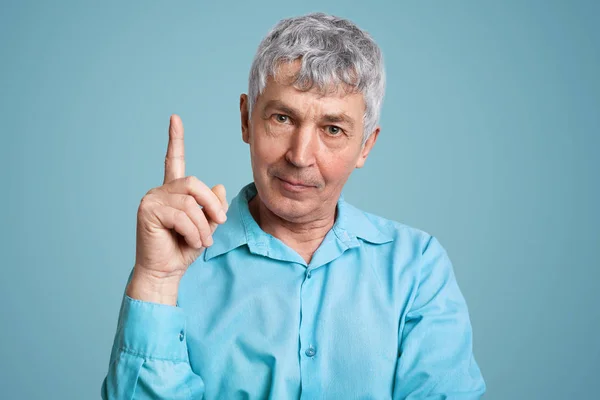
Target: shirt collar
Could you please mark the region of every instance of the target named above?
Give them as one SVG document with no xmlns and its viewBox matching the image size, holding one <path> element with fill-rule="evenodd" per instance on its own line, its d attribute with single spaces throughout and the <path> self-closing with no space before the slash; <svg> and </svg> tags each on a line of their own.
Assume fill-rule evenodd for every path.
<svg viewBox="0 0 600 400">
<path fill-rule="evenodd" d="M 204 253 L 205 261 L 230 251 L 244 244 L 248 245 L 250 252 L 270 257 L 280 253 L 283 243 L 261 229 L 252 216 L 249 210 L 248 203 L 257 193 L 256 185 L 252 182 L 243 187 L 238 194 L 232 201 L 227 213 L 227 221 L 216 229 L 213 235 L 213 245 L 206 249 Z M 392 237 L 378 228 L 372 221 L 366 213 L 346 202 L 341 194 L 337 203 L 337 216 L 332 229 L 333 233 L 342 246 L 346 248 L 356 247 L 360 245 L 359 239 L 376 244 L 380 244 L 393 241 Z M 302 258 L 298 255 L 298 262 L 303 263 Z"/>
</svg>

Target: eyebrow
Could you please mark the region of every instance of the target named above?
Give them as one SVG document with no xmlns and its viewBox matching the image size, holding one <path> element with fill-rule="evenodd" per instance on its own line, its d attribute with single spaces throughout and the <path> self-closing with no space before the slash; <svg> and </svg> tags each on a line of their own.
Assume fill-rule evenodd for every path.
<svg viewBox="0 0 600 400">
<path fill-rule="evenodd" d="M 266 110 L 270 108 L 275 109 L 289 115 L 293 118 L 298 118 L 299 114 L 298 111 L 279 100 L 269 100 L 265 105 L 264 109 Z M 352 118 L 346 113 L 343 112 L 338 114 L 327 114 L 322 117 L 322 120 L 329 123 L 344 123 L 350 126 L 352 130 L 354 127 L 354 123 Z"/>
<path fill-rule="evenodd" d="M 335 123 L 344 123 L 350 126 L 351 129 L 354 128 L 354 123 L 351 117 L 349 116 L 345 113 L 340 113 L 342 114 L 326 114 L 323 118 L 326 122 Z"/>
<path fill-rule="evenodd" d="M 299 113 L 296 110 L 279 100 L 269 100 L 265 105 L 264 110 L 270 109 L 274 109 L 282 112 L 291 116 L 295 118 L 298 117 Z"/>
</svg>

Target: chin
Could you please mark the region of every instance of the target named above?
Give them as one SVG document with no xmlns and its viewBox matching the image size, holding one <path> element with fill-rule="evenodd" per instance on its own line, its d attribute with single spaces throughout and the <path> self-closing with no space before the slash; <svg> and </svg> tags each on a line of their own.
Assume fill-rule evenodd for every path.
<svg viewBox="0 0 600 400">
<path fill-rule="evenodd" d="M 307 199 L 302 201 L 289 198 L 285 196 L 276 190 L 272 190 L 269 197 L 263 200 L 264 204 L 275 214 L 284 219 L 289 220 L 293 220 L 303 216 L 307 213 L 309 207 Z"/>
<path fill-rule="evenodd" d="M 285 196 L 278 188 L 271 184 L 267 186 L 266 190 L 261 190 L 257 188 L 261 194 L 260 198 L 264 205 L 273 213 L 283 219 L 292 221 L 301 218 L 310 213 L 311 205 L 313 201 L 309 198 L 300 199 L 296 199 Z"/>
</svg>

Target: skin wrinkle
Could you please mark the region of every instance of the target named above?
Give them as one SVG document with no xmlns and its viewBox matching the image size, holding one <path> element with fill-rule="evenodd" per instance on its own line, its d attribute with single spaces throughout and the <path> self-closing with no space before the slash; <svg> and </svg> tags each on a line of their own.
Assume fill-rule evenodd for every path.
<svg viewBox="0 0 600 400">
<path fill-rule="evenodd" d="M 335 113 L 326 114 L 321 117 L 323 121 L 344 128 L 345 134 L 352 134 L 354 129 L 354 123 L 351 117 L 346 112 L 333 112 Z M 292 107 L 287 105 L 279 100 L 270 100 L 265 106 L 263 117 L 264 120 L 268 119 L 270 115 L 269 111 L 279 111 L 290 116 L 294 119 L 300 119 L 299 112 Z M 312 122 L 319 122 L 315 120 Z"/>
<path fill-rule="evenodd" d="M 281 64 L 301 60 L 301 67 L 296 72 L 298 77 L 294 83 L 300 90 L 308 90 L 315 87 L 323 91 L 330 84 L 362 94 L 365 101 L 362 138 L 363 145 L 377 126 L 385 88 L 385 73 L 381 51 L 369 33 L 361 29 L 349 21 L 322 13 L 313 13 L 307 16 L 286 19 L 279 22 L 260 43 L 251 66 L 248 87 L 249 94 L 248 109 L 251 114 L 259 96 L 264 90 L 268 77 L 277 75 L 277 70 Z"/>
<path fill-rule="evenodd" d="M 363 95 L 342 87 L 336 87 L 325 95 L 322 89 L 316 86 L 307 91 L 299 89 L 293 81 L 300 67 L 300 59 L 294 62 L 281 64 L 275 77 L 269 75 L 264 91 L 257 99 L 252 115 L 248 115 L 248 97 L 243 93 L 240 98 L 240 107 L 243 139 L 250 147 L 253 174 L 258 194 L 249 203 L 250 212 L 262 230 L 279 239 L 297 252 L 309 263 L 314 253 L 335 222 L 337 201 L 346 182 L 354 168 L 362 167 L 378 136 L 380 128 L 376 127 L 364 145 L 362 141 L 364 126 L 363 118 L 365 107 Z M 313 187 L 300 193 L 286 192 L 281 179 L 298 181 Z"/>
</svg>

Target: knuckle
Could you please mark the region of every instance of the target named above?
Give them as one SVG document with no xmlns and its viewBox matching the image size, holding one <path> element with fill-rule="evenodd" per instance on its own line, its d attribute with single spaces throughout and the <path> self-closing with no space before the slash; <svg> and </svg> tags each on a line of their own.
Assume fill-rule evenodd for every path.
<svg viewBox="0 0 600 400">
<path fill-rule="evenodd" d="M 183 206 L 187 209 L 193 210 L 194 208 L 198 206 L 198 205 L 195 199 L 191 196 L 187 195 L 188 196 L 184 196 L 182 200 L 183 204 Z"/>
<path fill-rule="evenodd" d="M 145 198 L 140 202 L 140 204 L 137 211 L 137 217 L 138 221 L 143 219 L 144 220 L 148 219 L 151 215 L 155 213 L 155 207 L 156 207 L 155 203 Z"/>
<path fill-rule="evenodd" d="M 173 215 L 175 220 L 179 221 L 183 221 L 185 218 L 186 214 L 184 211 L 177 209 L 175 209 Z"/>
<path fill-rule="evenodd" d="M 141 200 L 138 209 L 140 211 L 148 209 L 151 204 L 152 204 L 152 200 L 151 195 L 146 194 Z"/>
<path fill-rule="evenodd" d="M 200 181 L 199 180 L 196 176 L 191 175 L 186 177 L 185 178 L 185 184 L 190 187 L 193 186 L 198 185 L 196 184 Z"/>
</svg>

